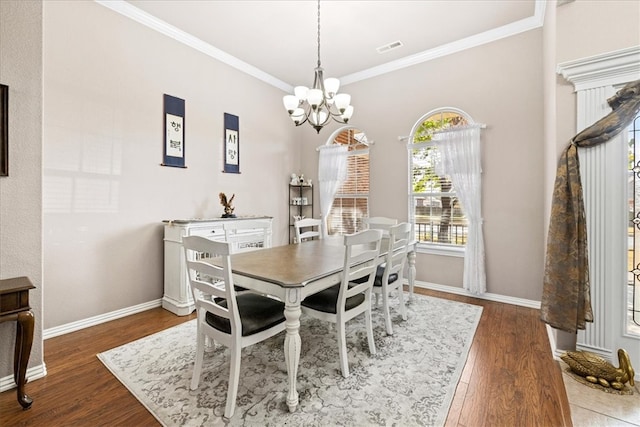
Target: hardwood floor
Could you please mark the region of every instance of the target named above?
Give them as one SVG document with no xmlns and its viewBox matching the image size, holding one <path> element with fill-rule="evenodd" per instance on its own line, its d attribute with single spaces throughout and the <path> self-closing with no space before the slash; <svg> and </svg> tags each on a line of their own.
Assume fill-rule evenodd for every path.
<svg viewBox="0 0 640 427">
<path fill-rule="evenodd" d="M 544 325 L 539 319 L 538 310 L 417 288 L 418 293 L 484 306 L 483 314 L 445 425 L 452 427 L 505 426 L 572 426 L 567 399 L 559 366 L 552 358 Z M 45 341 L 44 350 L 48 376 L 27 384 L 26 391 L 34 400 L 32 408 L 24 412 L 16 400 L 15 389 L 0 393 L 0 426 L 158 426 L 158 422 L 99 361 L 96 354 L 194 318 L 194 316 L 178 317 L 160 307 L 148 311 Z"/>
</svg>

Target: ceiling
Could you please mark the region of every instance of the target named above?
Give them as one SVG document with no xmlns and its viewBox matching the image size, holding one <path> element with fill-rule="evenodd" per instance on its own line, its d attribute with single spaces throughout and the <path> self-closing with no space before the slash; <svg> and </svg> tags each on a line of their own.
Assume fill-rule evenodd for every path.
<svg viewBox="0 0 640 427">
<path fill-rule="evenodd" d="M 544 8 L 544 0 L 520 0 L 378 1 L 323 0 L 320 5 L 321 21 L 321 58 L 326 77 L 338 77 L 346 84 L 489 41 L 515 34 L 541 25 Z M 285 90 L 297 85 L 311 85 L 317 60 L 317 4 L 316 0 L 262 1 L 244 0 L 226 1 L 182 0 L 129 0 L 114 8 L 114 2 L 97 0 L 102 4 L 169 35 L 179 34 L 178 38 L 199 46 L 205 51 L 232 65 L 254 74 Z M 403 46 L 380 54 L 376 48 L 401 40 Z"/>
</svg>

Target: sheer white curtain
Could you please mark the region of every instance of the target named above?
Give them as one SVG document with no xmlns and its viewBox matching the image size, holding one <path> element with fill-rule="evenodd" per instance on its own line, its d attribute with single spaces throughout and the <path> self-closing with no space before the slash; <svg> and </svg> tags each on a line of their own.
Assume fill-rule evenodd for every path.
<svg viewBox="0 0 640 427">
<path fill-rule="evenodd" d="M 480 126 L 471 126 L 463 128 L 448 130 L 435 134 L 433 140 L 440 153 L 440 166 L 444 174 L 449 176 L 464 210 L 468 223 L 468 232 L 464 264 L 463 287 L 474 294 L 483 294 L 486 290 L 485 253 L 482 226 L 481 191 L 481 162 L 480 139 Z"/>
<path fill-rule="evenodd" d="M 321 217 L 323 222 L 322 229 L 325 236 L 328 234 L 327 219 L 331 209 L 335 195 L 340 187 L 347 178 L 347 165 L 348 147 L 343 145 L 327 145 L 319 147 L 319 152 L 318 175 Z"/>
</svg>

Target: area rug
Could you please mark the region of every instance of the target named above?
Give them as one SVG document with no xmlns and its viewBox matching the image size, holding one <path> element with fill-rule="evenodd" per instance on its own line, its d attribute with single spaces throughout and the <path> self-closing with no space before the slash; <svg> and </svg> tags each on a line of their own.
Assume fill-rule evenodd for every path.
<svg viewBox="0 0 640 427">
<path fill-rule="evenodd" d="M 242 350 L 240 381 L 235 414 L 230 420 L 223 417 L 229 371 L 229 351 L 223 345 L 216 345 L 206 352 L 199 390 L 189 390 L 194 361 L 196 325 L 194 320 L 99 354 L 99 359 L 164 426 L 212 426 L 217 425 L 278 426 L 440 426 L 444 424 L 482 312 L 483 307 L 415 294 L 408 306 L 408 320 L 404 322 L 396 311 L 393 321 L 394 336 L 386 336 L 381 308 L 374 308 L 373 318 L 377 355 L 369 355 L 363 316 L 348 323 L 347 338 L 350 377 L 344 379 L 340 372 L 335 329 L 325 322 L 302 316 L 300 331 L 302 343 L 297 385 L 300 403 L 295 413 L 290 413 L 285 403 L 288 383 L 283 351 L 284 333 L 263 342 Z"/>
</svg>

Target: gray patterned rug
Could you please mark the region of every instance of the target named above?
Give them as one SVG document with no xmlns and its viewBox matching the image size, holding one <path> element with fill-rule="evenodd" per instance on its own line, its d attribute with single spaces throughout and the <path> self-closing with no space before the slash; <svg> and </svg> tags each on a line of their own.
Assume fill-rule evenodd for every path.
<svg viewBox="0 0 640 427">
<path fill-rule="evenodd" d="M 377 354 L 370 357 L 362 317 L 348 323 L 347 341 L 351 376 L 345 379 L 340 374 L 335 329 L 330 329 L 327 323 L 302 316 L 300 332 L 302 343 L 298 380 L 300 403 L 295 413 L 289 413 L 286 403 L 287 379 L 283 350 L 284 333 L 263 342 L 242 350 L 241 373 L 235 414 L 230 420 L 223 417 L 229 368 L 229 351 L 219 344 L 206 353 L 199 390 L 189 391 L 194 359 L 196 325 L 194 320 L 99 354 L 99 359 L 164 426 L 212 426 L 216 425 L 277 426 L 378 426 L 439 426 L 444 425 L 483 307 L 418 295 L 408 305 L 408 320 L 404 322 L 396 312 L 393 323 L 394 336 L 386 336 L 382 311 L 374 307 L 374 329 Z"/>
</svg>

